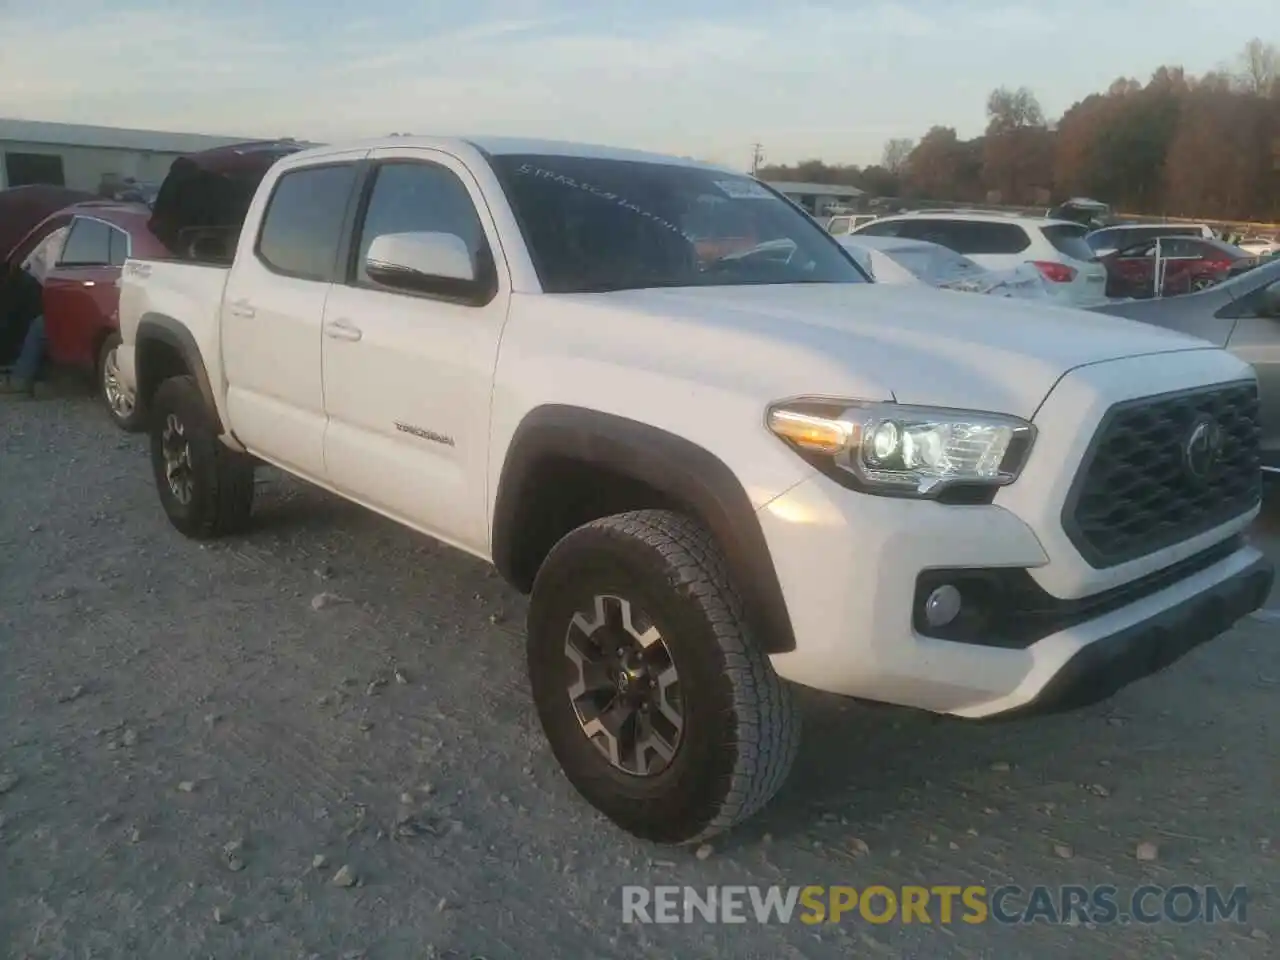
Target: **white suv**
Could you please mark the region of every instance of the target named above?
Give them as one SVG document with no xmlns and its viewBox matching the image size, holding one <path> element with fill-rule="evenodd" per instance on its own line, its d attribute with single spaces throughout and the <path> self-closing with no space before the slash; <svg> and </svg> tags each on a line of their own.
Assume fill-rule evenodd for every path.
<svg viewBox="0 0 1280 960">
<path fill-rule="evenodd" d="M 908 213 L 879 219 L 854 231 L 856 236 L 894 236 L 927 241 L 947 247 L 990 269 L 1012 269 L 1024 263 L 1033 263 L 1045 280 L 1048 293 L 1064 305 L 1086 307 L 1106 302 L 1106 271 L 1084 239 L 1089 230 L 1081 225 L 1066 221 L 993 213 L 954 211 L 949 212 Z"/>
</svg>

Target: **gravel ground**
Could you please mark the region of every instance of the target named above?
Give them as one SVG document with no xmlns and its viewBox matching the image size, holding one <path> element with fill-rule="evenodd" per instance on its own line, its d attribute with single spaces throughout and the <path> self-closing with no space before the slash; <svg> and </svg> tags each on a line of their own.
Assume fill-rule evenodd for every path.
<svg viewBox="0 0 1280 960">
<path fill-rule="evenodd" d="M 167 526 L 152 487 L 143 439 L 117 433 L 88 399 L 64 389 L 41 402 L 0 399 L 0 952 L 5 958 L 668 958 L 1029 957 L 1276 957 L 1278 856 L 1277 622 L 1259 616 L 1165 673 L 1097 708 L 1064 717 L 981 727 L 804 693 L 806 740 L 792 780 L 774 805 L 745 828 L 698 852 L 636 843 L 596 816 L 566 785 L 541 738 L 523 681 L 522 600 L 478 562 L 272 471 L 263 471 L 255 533 L 201 547 Z M 1250 887 L 1246 922 L 1211 925 L 872 925 L 854 918 L 837 925 L 624 925 L 620 887 L 626 884 L 958 884 L 1214 884 Z M 1280 509 L 1259 524 L 1258 541 L 1280 556 Z M 1158 845 L 1154 861 L 1137 858 L 1141 843 Z"/>
</svg>

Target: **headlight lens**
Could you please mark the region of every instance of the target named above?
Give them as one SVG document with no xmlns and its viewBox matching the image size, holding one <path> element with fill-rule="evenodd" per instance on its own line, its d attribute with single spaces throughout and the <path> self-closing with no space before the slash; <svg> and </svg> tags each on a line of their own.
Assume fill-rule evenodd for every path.
<svg viewBox="0 0 1280 960">
<path fill-rule="evenodd" d="M 767 410 L 766 422 L 770 430 L 810 459 L 817 458 L 851 475 L 869 492 L 928 497 L 956 484 L 994 486 L 1010 484 L 1022 470 L 1034 440 L 1034 426 L 1018 418 L 994 413 L 904 405 L 890 402 L 868 402 L 814 398 L 801 398 L 776 403 Z"/>
</svg>

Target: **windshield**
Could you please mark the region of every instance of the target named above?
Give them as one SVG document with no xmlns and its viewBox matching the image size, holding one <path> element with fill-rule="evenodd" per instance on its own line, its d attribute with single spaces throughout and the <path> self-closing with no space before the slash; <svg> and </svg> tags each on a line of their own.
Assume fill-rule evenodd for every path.
<svg viewBox="0 0 1280 960">
<path fill-rule="evenodd" d="M 857 283 L 869 280 L 821 225 L 753 179 L 746 176 L 672 164 L 561 156 L 501 155 L 490 158 L 517 218 L 545 293 L 574 293 L 664 287 L 815 283 Z"/>
</svg>

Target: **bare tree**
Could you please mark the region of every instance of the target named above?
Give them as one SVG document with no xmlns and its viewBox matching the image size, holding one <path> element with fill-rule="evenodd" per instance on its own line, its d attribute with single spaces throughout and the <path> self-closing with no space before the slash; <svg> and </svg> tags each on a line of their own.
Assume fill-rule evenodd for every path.
<svg viewBox="0 0 1280 960">
<path fill-rule="evenodd" d="M 1264 43 L 1260 38 L 1254 38 L 1248 42 L 1238 59 L 1240 68 L 1235 77 L 1237 83 L 1244 92 L 1260 96 L 1270 96 L 1276 89 L 1277 83 L 1280 79 L 1280 52 L 1274 44 Z"/>
<path fill-rule="evenodd" d="M 988 98 L 987 105 L 988 124 L 987 131 L 988 135 L 1002 133 L 1027 127 L 1042 127 L 1046 124 L 1043 112 L 1037 99 L 1028 87 L 1019 87 L 1015 91 L 1003 86 L 992 91 Z"/>
<path fill-rule="evenodd" d="M 887 141 L 884 147 L 881 166 L 896 176 L 900 176 L 905 173 L 908 161 L 916 145 L 914 140 L 907 138 L 894 138 Z"/>
</svg>

